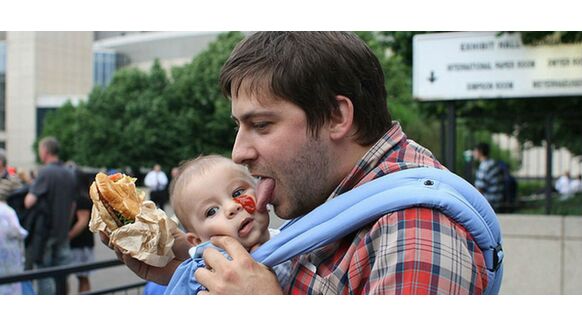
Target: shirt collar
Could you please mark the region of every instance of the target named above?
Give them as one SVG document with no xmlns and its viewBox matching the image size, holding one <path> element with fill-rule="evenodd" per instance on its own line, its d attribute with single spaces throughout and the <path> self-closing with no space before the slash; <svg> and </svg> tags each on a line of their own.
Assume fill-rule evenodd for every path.
<svg viewBox="0 0 582 328">
<path fill-rule="evenodd" d="M 352 189 L 370 172 L 376 168 L 383 159 L 385 159 L 389 152 L 406 137 L 399 123 L 399 122 L 394 121 L 391 128 L 371 147 L 357 163 L 348 175 L 342 181 L 330 196 L 329 199 L 333 198 L 347 191 Z"/>
</svg>

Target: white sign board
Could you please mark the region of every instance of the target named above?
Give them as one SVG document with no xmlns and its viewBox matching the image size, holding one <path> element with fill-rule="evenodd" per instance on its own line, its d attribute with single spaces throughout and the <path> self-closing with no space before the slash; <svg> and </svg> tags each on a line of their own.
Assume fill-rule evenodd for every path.
<svg viewBox="0 0 582 328">
<path fill-rule="evenodd" d="M 459 32 L 416 35 L 413 40 L 413 96 L 420 100 L 446 100 L 469 99 L 568 96 L 582 96 L 582 44 L 524 46 L 518 33 L 504 34 L 497 36 L 498 32 Z"/>
</svg>

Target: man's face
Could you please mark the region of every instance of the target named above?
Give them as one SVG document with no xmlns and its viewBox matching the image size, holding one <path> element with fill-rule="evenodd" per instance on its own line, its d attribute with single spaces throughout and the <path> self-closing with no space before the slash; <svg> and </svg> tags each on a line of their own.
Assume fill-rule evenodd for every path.
<svg viewBox="0 0 582 328">
<path fill-rule="evenodd" d="M 46 158 L 46 154 L 47 154 L 46 148 L 41 145 L 39 145 L 38 148 L 38 152 L 40 161 L 44 163 Z"/>
<path fill-rule="evenodd" d="M 268 225 L 269 219 L 268 213 L 261 213 L 252 209 L 247 202 L 245 206 L 235 200 L 238 196 L 255 199 L 254 181 L 243 169 L 230 162 L 225 161 L 205 172 L 195 176 L 187 185 L 180 196 L 188 214 L 188 222 L 202 242 L 209 240 L 213 236 L 230 236 L 240 241 L 243 246 L 249 250 L 265 242 L 269 239 Z"/>
<path fill-rule="evenodd" d="M 478 149 L 474 149 L 473 152 L 473 158 L 477 161 L 481 161 L 481 156 L 482 156 L 480 151 Z"/>
<path fill-rule="evenodd" d="M 260 102 L 245 92 L 240 92 L 238 96 L 232 98 L 232 116 L 239 128 L 233 148 L 232 157 L 236 163 L 247 165 L 252 175 L 260 177 L 271 184 L 267 198 L 274 207 L 276 213 L 280 218 L 289 219 L 305 214 L 325 201 L 336 186 L 331 178 L 329 165 L 332 159 L 329 141 L 323 136 L 326 130 L 325 126 L 320 129 L 319 135 L 315 138 L 308 132 L 305 112 L 299 107 L 287 101 L 273 100 Z"/>
</svg>

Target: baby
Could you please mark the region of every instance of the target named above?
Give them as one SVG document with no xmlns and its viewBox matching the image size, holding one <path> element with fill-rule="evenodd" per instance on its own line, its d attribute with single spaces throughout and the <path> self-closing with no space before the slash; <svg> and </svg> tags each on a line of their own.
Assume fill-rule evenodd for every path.
<svg viewBox="0 0 582 328">
<path fill-rule="evenodd" d="M 180 166 L 179 170 L 170 187 L 171 204 L 178 219 L 186 230 L 187 241 L 194 247 L 190 250 L 191 259 L 181 264 L 175 272 L 166 290 L 165 294 L 196 294 L 204 288 L 194 280 L 194 271 L 199 267 L 204 266 L 202 259 L 202 252 L 207 247 L 213 247 L 208 240 L 213 236 L 224 235 L 235 238 L 250 252 L 270 239 L 272 233 L 277 233 L 269 229 L 269 214 L 256 211 L 255 194 L 256 181 L 250 174 L 246 167 L 236 164 L 230 159 L 216 155 L 209 155 L 200 157 L 186 162 Z M 286 277 L 289 263 L 287 262 L 273 267 L 282 286 Z"/>
</svg>

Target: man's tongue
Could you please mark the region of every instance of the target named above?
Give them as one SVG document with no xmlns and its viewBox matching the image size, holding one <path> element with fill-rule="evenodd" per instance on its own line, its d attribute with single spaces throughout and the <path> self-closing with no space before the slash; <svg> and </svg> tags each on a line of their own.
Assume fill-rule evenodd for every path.
<svg viewBox="0 0 582 328">
<path fill-rule="evenodd" d="M 272 201 L 274 186 L 275 188 L 275 183 L 273 179 L 269 178 L 262 178 L 259 182 L 256 188 L 256 195 L 257 201 L 256 205 L 257 207 L 257 211 L 262 212 L 266 212 L 266 205 Z"/>
</svg>

